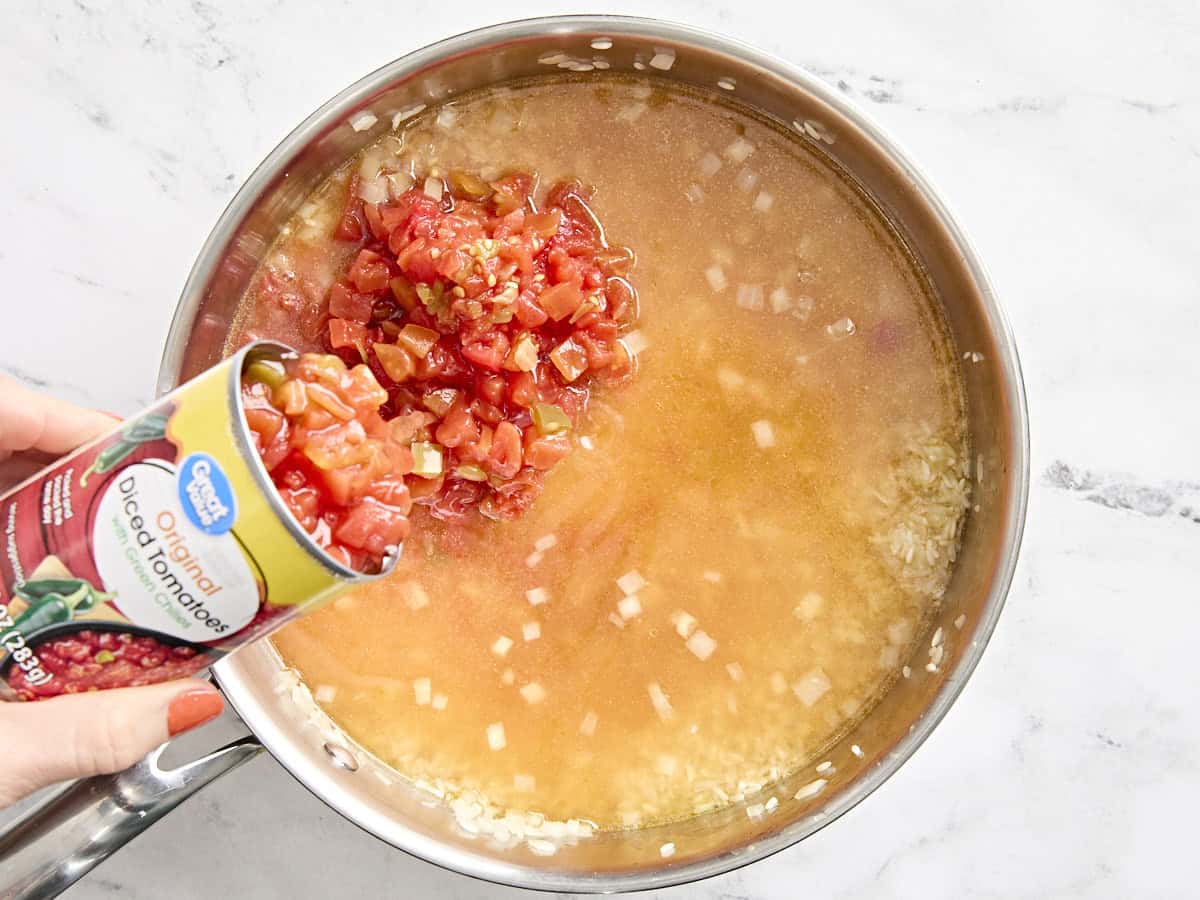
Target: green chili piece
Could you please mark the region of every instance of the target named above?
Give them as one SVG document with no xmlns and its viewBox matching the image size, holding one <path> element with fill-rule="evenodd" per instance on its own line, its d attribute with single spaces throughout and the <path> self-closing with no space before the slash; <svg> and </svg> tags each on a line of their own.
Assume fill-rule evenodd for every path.
<svg viewBox="0 0 1200 900">
<path fill-rule="evenodd" d="M 256 360 L 248 365 L 243 374 L 243 379 L 248 382 L 261 383 L 273 389 L 284 383 L 287 375 L 279 363 L 269 360 Z"/>
<path fill-rule="evenodd" d="M 105 664 L 113 662 L 116 657 L 112 652 L 104 648 L 95 654 L 94 661 L 101 664 Z"/>
<path fill-rule="evenodd" d="M 572 421 L 558 405 L 539 403 L 533 405 L 532 412 L 533 421 L 539 433 L 544 436 L 551 435 L 570 430 Z"/>
</svg>

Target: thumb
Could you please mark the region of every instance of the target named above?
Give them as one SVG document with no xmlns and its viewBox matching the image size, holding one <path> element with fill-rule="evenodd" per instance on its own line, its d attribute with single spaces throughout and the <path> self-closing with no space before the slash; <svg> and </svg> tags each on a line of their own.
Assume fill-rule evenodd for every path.
<svg viewBox="0 0 1200 900">
<path fill-rule="evenodd" d="M 0 808 L 39 788 L 60 781 L 119 771 L 130 766 L 172 736 L 216 717 L 223 708 L 223 697 L 213 686 L 204 681 L 189 679 L 147 686 L 68 695 L 42 701 L 0 703 L 0 743 L 6 762 L 0 773 Z"/>
</svg>

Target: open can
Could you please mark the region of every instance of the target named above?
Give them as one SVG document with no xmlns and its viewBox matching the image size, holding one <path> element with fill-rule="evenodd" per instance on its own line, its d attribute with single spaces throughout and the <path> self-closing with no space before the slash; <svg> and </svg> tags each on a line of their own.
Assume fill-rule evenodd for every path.
<svg viewBox="0 0 1200 900">
<path fill-rule="evenodd" d="M 242 408 L 241 375 L 254 362 L 281 362 L 295 353 L 285 345 L 261 340 L 176 389 L 110 433 L 77 450 L 0 497 L 4 550 L 0 555 L 0 698 L 21 700 L 152 683 L 192 675 L 228 653 L 319 606 L 354 583 L 389 572 L 399 557 L 399 550 L 384 559 L 381 572 L 371 576 L 347 567 L 324 551 L 285 506 L 262 463 Z"/>
</svg>

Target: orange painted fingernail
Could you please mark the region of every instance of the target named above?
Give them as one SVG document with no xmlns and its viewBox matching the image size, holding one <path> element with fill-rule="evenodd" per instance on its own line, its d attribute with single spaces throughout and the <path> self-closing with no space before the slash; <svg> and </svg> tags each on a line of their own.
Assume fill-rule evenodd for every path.
<svg viewBox="0 0 1200 900">
<path fill-rule="evenodd" d="M 201 688 L 188 691 L 175 697 L 170 703 L 168 709 L 168 729 L 171 737 L 191 729 L 211 720 L 219 715 L 224 707 L 223 696 L 214 688 Z"/>
</svg>

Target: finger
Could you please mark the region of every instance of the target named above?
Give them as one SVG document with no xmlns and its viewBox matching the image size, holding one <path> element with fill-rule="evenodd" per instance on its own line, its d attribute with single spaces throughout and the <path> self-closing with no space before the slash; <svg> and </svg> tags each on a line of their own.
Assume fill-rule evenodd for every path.
<svg viewBox="0 0 1200 900">
<path fill-rule="evenodd" d="M 42 701 L 0 703 L 0 742 L 6 761 L 0 772 L 0 807 L 41 787 L 64 780 L 114 772 L 127 768 L 172 736 L 215 718 L 223 708 L 223 698 L 213 686 L 201 680 L 189 679 L 155 685 L 64 696 Z"/>
<path fill-rule="evenodd" d="M 100 412 L 76 406 L 68 402 L 33 391 L 8 376 L 0 376 L 0 457 L 13 453 L 36 450 L 56 455 L 65 453 L 113 428 L 119 420 Z"/>
</svg>

